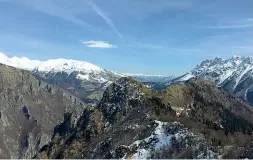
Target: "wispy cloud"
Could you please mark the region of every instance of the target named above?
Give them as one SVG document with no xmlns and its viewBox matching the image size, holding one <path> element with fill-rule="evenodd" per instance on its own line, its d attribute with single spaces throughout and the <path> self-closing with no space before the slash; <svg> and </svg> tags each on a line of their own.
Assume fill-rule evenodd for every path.
<svg viewBox="0 0 253 160">
<path fill-rule="evenodd" d="M 253 27 L 253 19 L 251 18 L 247 18 L 249 19 L 246 19 L 238 21 L 229 22 L 225 24 L 219 24 L 207 26 L 203 26 L 201 27 L 216 29 L 237 29 L 248 28 Z"/>
<path fill-rule="evenodd" d="M 92 40 L 88 41 L 83 41 L 82 43 L 86 45 L 86 47 L 93 48 L 116 48 L 116 46 L 105 41 L 97 41 Z"/>
<path fill-rule="evenodd" d="M 90 31 L 93 31 L 100 32 L 100 29 L 97 27 L 87 22 L 79 16 L 77 15 L 84 14 L 89 11 L 84 11 L 86 10 L 85 5 L 80 5 L 83 3 L 79 3 L 76 1 L 72 3 L 70 3 L 67 1 L 61 1 L 57 0 L 53 1 L 43 0 L 35 0 L 37 1 L 31 0 L 24 0 L 21 2 L 17 2 L 19 6 L 20 5 L 24 5 L 35 10 L 51 16 L 57 17 L 69 22 L 79 25 Z"/>
<path fill-rule="evenodd" d="M 91 0 L 85 0 L 86 3 L 90 5 L 96 14 L 100 16 L 111 29 L 121 38 L 124 39 L 123 35 L 120 33 L 116 27 L 113 22 L 101 9 L 96 3 Z"/>
<path fill-rule="evenodd" d="M 253 51 L 253 45 L 250 44 L 248 45 L 235 46 L 232 48 L 236 50 L 234 51 L 238 51 L 242 54 L 247 54 L 252 55 Z"/>
<path fill-rule="evenodd" d="M 246 28 L 253 27 L 253 24 L 241 24 L 235 25 L 237 24 L 233 24 L 229 25 L 223 25 L 211 26 L 207 26 L 206 28 L 221 29 L 233 29 L 242 28 Z"/>
</svg>

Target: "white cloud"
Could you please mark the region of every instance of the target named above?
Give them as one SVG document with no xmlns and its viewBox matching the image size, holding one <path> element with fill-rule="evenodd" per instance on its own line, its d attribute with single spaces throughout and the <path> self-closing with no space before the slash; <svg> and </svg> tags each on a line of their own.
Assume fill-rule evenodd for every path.
<svg viewBox="0 0 253 160">
<path fill-rule="evenodd" d="M 86 47 L 93 48 L 116 48 L 116 46 L 105 41 L 97 41 L 92 40 L 88 41 L 83 41 L 82 43 L 86 45 Z"/>
</svg>

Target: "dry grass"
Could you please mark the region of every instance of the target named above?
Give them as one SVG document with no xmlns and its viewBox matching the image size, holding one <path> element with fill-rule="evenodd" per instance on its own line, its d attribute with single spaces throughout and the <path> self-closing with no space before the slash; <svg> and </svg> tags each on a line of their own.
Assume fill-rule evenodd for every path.
<svg viewBox="0 0 253 160">
<path fill-rule="evenodd" d="M 187 105 L 190 105 L 192 100 L 192 97 L 190 93 L 189 88 L 185 85 L 172 85 L 168 87 L 162 96 L 163 103 L 166 104 L 170 104 L 172 108 L 177 108 L 181 107 L 185 108 L 189 106 Z"/>
<path fill-rule="evenodd" d="M 92 115 L 92 119 L 96 122 L 94 123 L 98 125 L 97 126 L 98 134 L 102 134 L 103 133 L 103 129 L 104 123 L 103 125 L 103 120 L 102 113 L 98 110 L 96 108 Z"/>
</svg>

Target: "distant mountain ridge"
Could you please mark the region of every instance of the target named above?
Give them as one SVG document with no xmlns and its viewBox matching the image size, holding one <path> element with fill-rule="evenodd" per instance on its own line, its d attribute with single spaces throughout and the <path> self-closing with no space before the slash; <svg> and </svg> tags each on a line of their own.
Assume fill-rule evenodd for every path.
<svg viewBox="0 0 253 160">
<path fill-rule="evenodd" d="M 141 82 L 150 82 L 161 83 L 165 83 L 174 78 L 176 77 L 174 75 L 170 76 L 158 75 L 153 75 L 137 74 L 125 74 L 132 77 Z"/>
<path fill-rule="evenodd" d="M 26 70 L 32 71 L 43 72 L 53 72 L 51 73 L 63 72 L 69 75 L 74 72 L 78 72 L 77 77 L 78 79 L 85 80 L 92 80 L 100 82 L 105 82 L 109 79 L 107 79 L 103 77 L 97 77 L 96 75 L 100 73 L 108 72 L 112 72 L 110 73 L 120 76 L 124 76 L 121 74 L 103 69 L 91 63 L 85 61 L 81 61 L 70 59 L 65 59 L 61 58 L 57 59 L 51 59 L 46 61 L 32 60 L 25 57 L 14 57 L 10 58 L 5 55 L 2 53 L 0 53 L 0 63 L 14 67 L 19 68 Z"/>
<path fill-rule="evenodd" d="M 18 68 L 30 71 L 37 73 L 39 72 L 42 73 L 54 73 L 63 72 L 69 75 L 74 72 L 79 72 L 76 76 L 77 79 L 91 81 L 97 81 L 101 83 L 106 82 L 111 80 L 102 76 L 101 77 L 95 76 L 100 74 L 101 73 L 110 72 L 111 74 L 115 74 L 116 76 L 123 77 L 129 76 L 134 77 L 138 80 L 142 82 L 166 82 L 171 79 L 175 77 L 174 75 L 170 76 L 158 75 L 133 74 L 131 73 L 120 73 L 107 70 L 100 67 L 91 63 L 84 61 L 75 60 L 71 59 L 65 59 L 61 58 L 57 59 L 50 59 L 46 61 L 32 60 L 25 57 L 12 57 L 10 58 L 4 54 L 0 52 L 0 63 L 17 68 Z"/>
<path fill-rule="evenodd" d="M 4 54 L 0 52 L 0 63 L 17 68 L 27 70 L 31 72 L 38 77 L 43 79 L 52 84 L 56 84 L 62 87 L 62 88 L 71 92 L 76 96 L 80 98 L 84 101 L 93 104 L 98 102 L 107 86 L 119 78 L 123 76 L 122 74 L 104 69 L 93 64 L 85 61 L 81 61 L 69 59 L 51 59 L 46 61 L 32 60 L 25 57 L 14 57 L 10 58 Z"/>
<path fill-rule="evenodd" d="M 70 59 L 65 59 L 61 58 L 57 59 L 51 59 L 46 61 L 32 60 L 25 57 L 11 57 L 11 58 L 0 52 L 0 63 L 17 68 L 23 69 L 32 72 L 36 76 L 43 79 L 52 84 L 56 84 L 60 86 L 64 89 L 69 91 L 79 98 L 85 102 L 92 104 L 96 103 L 102 98 L 102 94 L 109 85 L 114 82 L 121 77 L 125 77 L 130 76 L 136 79 L 141 82 L 146 82 L 153 88 L 157 89 L 163 88 L 168 86 L 162 84 L 167 82 L 174 77 L 172 76 L 152 75 L 134 74 L 130 74 L 120 73 L 104 69 L 98 66 L 88 62 Z"/>
<path fill-rule="evenodd" d="M 234 57 L 228 59 L 224 59 L 217 57 L 216 58 L 203 61 L 200 65 L 198 65 L 193 69 L 189 72 L 184 75 L 177 78 L 171 81 L 172 83 L 175 82 L 185 81 L 193 77 L 201 77 L 209 79 L 213 81 L 216 85 L 233 94 L 236 96 L 241 98 L 247 101 L 251 104 L 253 104 L 253 57 L 248 57 L 232 56 Z"/>
</svg>

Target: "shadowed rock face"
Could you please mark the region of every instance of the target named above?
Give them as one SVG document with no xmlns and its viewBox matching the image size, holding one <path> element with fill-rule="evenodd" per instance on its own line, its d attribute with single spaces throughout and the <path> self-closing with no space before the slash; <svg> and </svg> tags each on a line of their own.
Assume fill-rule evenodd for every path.
<svg viewBox="0 0 253 160">
<path fill-rule="evenodd" d="M 49 142 L 53 134 L 54 128 L 59 123 L 64 120 L 64 114 L 67 112 L 75 116 L 76 120 L 80 116 L 85 106 L 79 99 L 57 87 L 49 84 L 41 80 L 36 79 L 33 75 L 28 72 L 3 65 L 0 65 L 0 138 L 0 158 L 32 158 L 43 146 Z"/>
<path fill-rule="evenodd" d="M 243 155 L 251 155 L 247 149 L 253 140 L 252 134 L 253 128 L 253 113 L 250 106 L 225 92 L 220 91 L 212 82 L 197 78 L 189 80 L 185 84 L 171 85 L 165 91 L 157 92 L 152 91 L 130 78 L 121 78 L 107 88 L 100 103 L 96 106 L 86 108 L 78 120 L 73 122 L 75 116 L 68 114 L 63 122 L 56 126 L 54 136 L 49 144 L 43 147 L 35 157 L 40 158 L 138 158 L 142 157 L 147 158 L 218 158 L 218 156 L 229 158 L 246 157 Z"/>
</svg>

